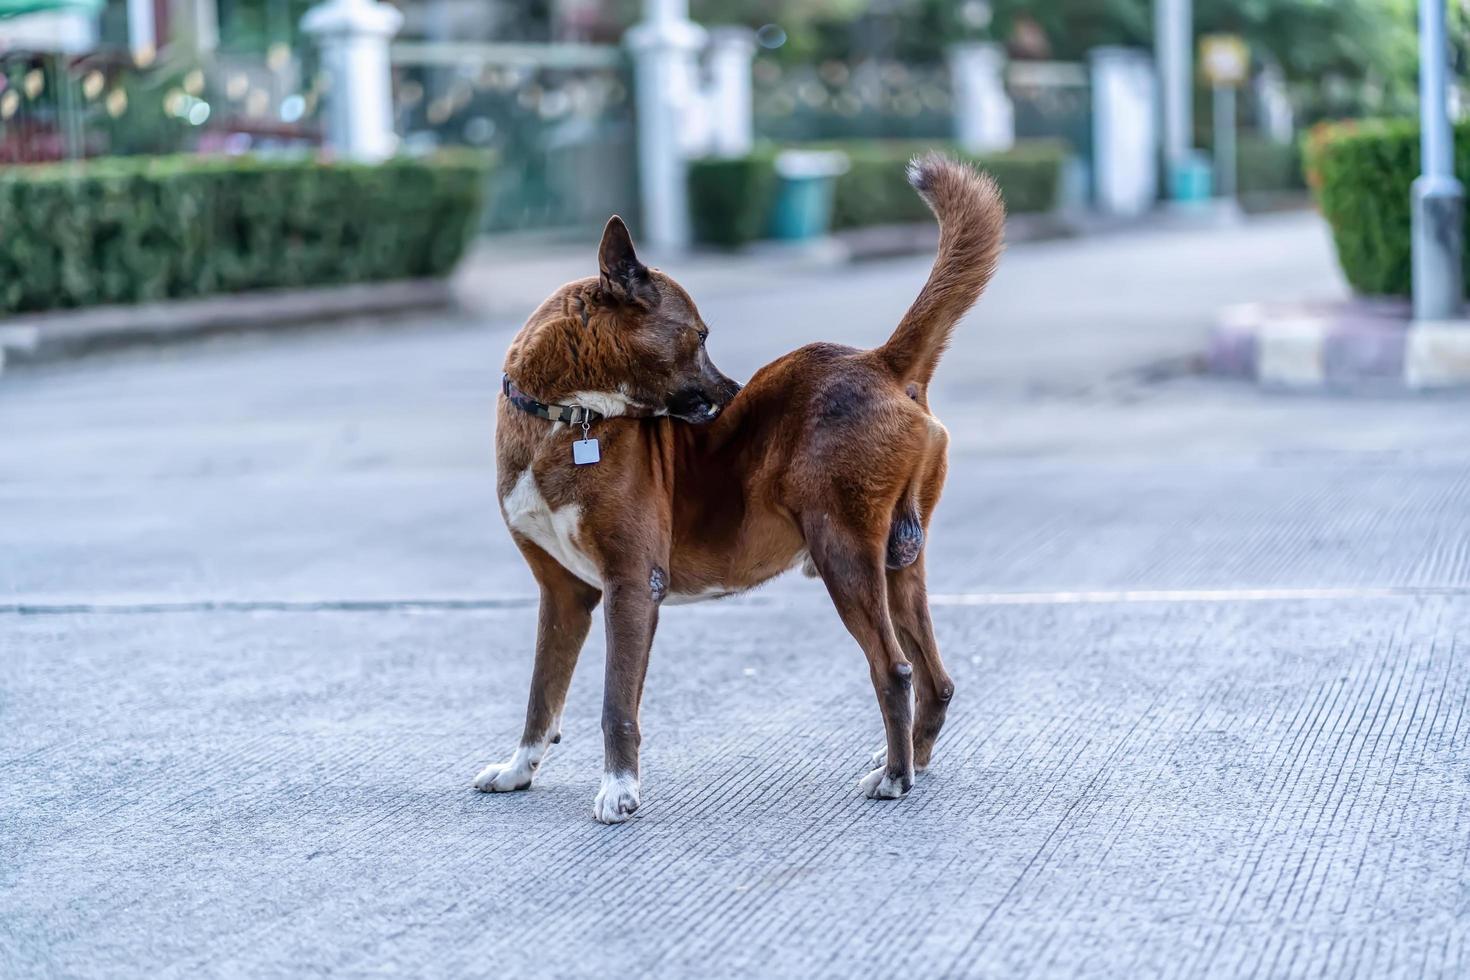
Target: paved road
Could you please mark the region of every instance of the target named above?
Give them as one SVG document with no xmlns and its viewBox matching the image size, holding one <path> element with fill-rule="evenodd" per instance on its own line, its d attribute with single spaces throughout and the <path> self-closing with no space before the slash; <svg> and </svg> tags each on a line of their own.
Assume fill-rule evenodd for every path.
<svg viewBox="0 0 1470 980">
<path fill-rule="evenodd" d="M 867 802 L 854 789 L 880 728 L 860 655 L 813 584 L 786 579 L 743 599 L 665 611 L 645 700 L 645 806 L 628 826 L 603 828 L 589 818 L 599 770 L 600 628 L 573 685 L 564 739 L 529 794 L 492 798 L 468 790 L 470 777 L 515 741 L 529 672 L 530 586 L 493 509 L 489 423 L 507 325 L 423 324 L 222 342 L 5 375 L 0 397 L 0 971 L 3 976 L 274 974 L 840 976 L 1453 976 L 1470 972 L 1470 721 L 1470 400 L 1295 398 L 1141 368 L 1196 350 L 1212 309 L 1226 300 L 1320 295 L 1339 289 L 1317 225 L 1297 216 L 1221 233 L 1165 233 L 1017 248 L 942 368 L 937 405 L 955 437 L 952 474 L 930 549 L 936 628 L 960 691 L 933 768 L 901 803 Z M 923 277 L 922 262 L 894 262 L 816 276 L 793 271 L 759 286 L 695 270 L 721 364 L 736 375 L 808 338 L 880 338 Z"/>
</svg>

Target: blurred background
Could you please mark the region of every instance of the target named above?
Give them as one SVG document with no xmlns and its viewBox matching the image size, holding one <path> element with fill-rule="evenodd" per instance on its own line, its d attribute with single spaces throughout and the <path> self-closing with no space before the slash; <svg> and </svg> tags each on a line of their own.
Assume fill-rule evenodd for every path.
<svg viewBox="0 0 1470 980">
<path fill-rule="evenodd" d="M 1470 858 L 1470 601 L 1470 322 L 1463 317 L 1470 5 L 1456 0 L 0 0 L 0 976 L 383 974 L 450 976 L 1463 976 L 1470 958 L 1463 869 Z M 882 736 L 867 671 L 819 583 L 792 575 L 744 597 L 663 610 L 643 704 L 644 804 L 629 826 L 605 829 L 587 815 L 600 772 L 600 618 L 573 683 L 561 742 L 530 793 L 478 795 L 469 780 L 516 744 L 529 680 L 538 590 L 497 512 L 493 430 L 506 345 L 552 289 L 595 272 L 597 234 L 612 211 L 628 217 L 642 256 L 686 285 L 711 328 L 711 357 L 735 379 L 815 340 L 870 347 L 886 339 L 927 276 L 938 230 L 903 175 L 910 156 L 935 147 L 993 172 L 1009 202 L 1008 249 L 986 295 L 958 329 L 928 394 L 951 436 L 949 478 L 924 550 L 935 630 L 959 692 L 932 768 L 900 804 L 867 802 L 854 787 Z"/>
<path fill-rule="evenodd" d="M 307 0 L 5 0 L 0 9 L 0 161 L 13 164 L 165 154 L 258 155 L 294 158 L 333 146 L 323 109 L 336 82 L 368 102 L 351 124 L 390 130 L 357 135 L 374 155 L 463 147 L 477 152 L 488 168 L 481 231 L 588 231 L 614 210 L 651 225 L 645 234 L 700 241 L 734 244 L 773 233 L 766 172 L 780 149 L 816 146 L 848 155 L 832 219 L 837 229 L 920 218 L 904 195 L 867 176 L 921 145 L 952 145 L 1000 171 L 1016 212 L 1141 213 L 1159 198 L 1233 197 L 1250 210 L 1300 203 L 1306 189 L 1300 137 L 1324 121 L 1414 114 L 1418 58 L 1413 0 L 893 0 L 875 4 L 829 0 L 639 3 L 572 0 L 402 0 L 376 21 L 371 4 L 329 3 L 313 29 Z M 666 170 L 665 156 L 687 161 L 691 199 L 666 229 L 638 190 L 640 142 L 648 169 Z M 386 63 L 335 64 L 325 51 L 339 34 L 325 12 L 338 9 L 386 48 Z M 1453 65 L 1464 60 L 1463 7 L 1450 8 Z M 802 202 L 790 200 L 775 232 L 799 235 Z M 684 191 L 662 172 L 643 176 L 665 197 Z M 637 94 L 639 65 L 659 92 Z"/>
</svg>

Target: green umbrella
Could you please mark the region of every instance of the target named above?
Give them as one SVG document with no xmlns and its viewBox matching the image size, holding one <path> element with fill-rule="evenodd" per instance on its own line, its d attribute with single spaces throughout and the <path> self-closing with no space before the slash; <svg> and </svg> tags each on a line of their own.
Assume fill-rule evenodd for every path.
<svg viewBox="0 0 1470 980">
<path fill-rule="evenodd" d="M 74 11 L 96 15 L 100 13 L 104 5 L 104 0 L 0 0 L 0 20 L 32 13 L 60 11 Z"/>
</svg>

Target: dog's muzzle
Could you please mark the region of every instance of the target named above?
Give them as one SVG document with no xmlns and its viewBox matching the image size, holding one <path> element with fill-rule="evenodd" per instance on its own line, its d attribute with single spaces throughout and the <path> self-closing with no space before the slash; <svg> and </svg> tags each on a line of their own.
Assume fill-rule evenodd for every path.
<svg viewBox="0 0 1470 980">
<path fill-rule="evenodd" d="M 736 382 L 727 380 L 723 391 L 716 395 L 697 388 L 684 389 L 671 399 L 668 405 L 668 412 L 670 416 L 689 423 L 698 424 L 708 423 L 718 417 L 724 408 L 740 390 L 741 386 Z"/>
</svg>

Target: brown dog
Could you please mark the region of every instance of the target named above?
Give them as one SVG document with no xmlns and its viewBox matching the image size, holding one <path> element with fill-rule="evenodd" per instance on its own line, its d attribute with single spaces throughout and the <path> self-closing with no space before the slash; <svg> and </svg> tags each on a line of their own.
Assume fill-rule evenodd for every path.
<svg viewBox="0 0 1470 980">
<path fill-rule="evenodd" d="M 965 166 L 932 155 L 911 165 L 909 181 L 931 206 L 942 224 L 938 256 L 927 282 L 887 343 L 869 352 L 823 342 L 802 348 L 761 369 L 744 389 L 716 370 L 704 349 L 708 331 L 689 295 L 669 277 L 639 263 L 623 221 L 611 218 L 600 245 L 600 275 L 563 286 L 534 313 L 510 346 L 498 416 L 498 492 L 504 518 L 540 586 L 540 615 L 529 704 L 521 744 L 508 763 L 486 767 L 473 784 L 487 793 L 526 789 L 550 745 L 558 740 L 564 698 L 595 607 L 603 601 L 608 646 L 603 714 L 605 769 L 593 810 L 599 822 L 622 822 L 639 807 L 639 706 L 660 604 L 742 592 L 804 562 L 821 577 L 845 625 L 865 652 L 886 730 L 886 750 L 860 785 L 869 798 L 901 798 L 927 763 L 954 690 L 933 636 L 927 604 L 922 545 L 947 469 L 947 432 L 928 409 L 926 389 L 955 324 L 982 293 L 1002 248 L 1004 206 L 993 181 Z"/>
</svg>

